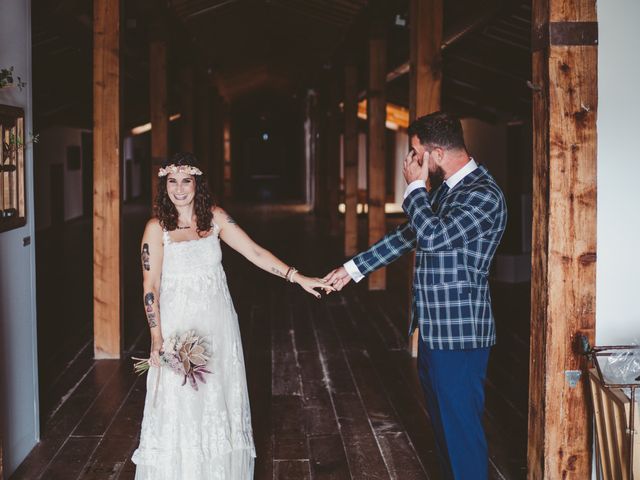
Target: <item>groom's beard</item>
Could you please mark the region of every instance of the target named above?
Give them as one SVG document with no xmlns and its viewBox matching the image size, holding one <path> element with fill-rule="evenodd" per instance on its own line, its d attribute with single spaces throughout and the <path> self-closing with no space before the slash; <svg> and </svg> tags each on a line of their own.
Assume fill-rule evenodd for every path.
<svg viewBox="0 0 640 480">
<path fill-rule="evenodd" d="M 441 166 L 436 166 L 435 170 L 429 171 L 429 179 L 432 189 L 437 189 L 444 181 L 444 177 L 445 173 Z"/>
</svg>

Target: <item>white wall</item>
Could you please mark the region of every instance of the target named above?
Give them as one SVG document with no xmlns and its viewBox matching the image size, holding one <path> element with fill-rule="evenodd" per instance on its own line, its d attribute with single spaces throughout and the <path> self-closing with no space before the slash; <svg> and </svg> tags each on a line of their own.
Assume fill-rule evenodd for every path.
<svg viewBox="0 0 640 480">
<path fill-rule="evenodd" d="M 0 393 L 0 415 L 4 460 L 4 476 L 11 474 L 39 439 L 37 371 L 35 284 L 34 206 L 33 197 L 33 150 L 28 146 L 26 153 L 27 226 L 0 234 L 0 365 Z M 21 92 L 16 88 L 0 90 L 0 104 L 19 106 L 25 110 L 26 133 L 32 132 L 32 117 L 31 94 L 32 83 L 31 66 L 31 37 L 30 0 L 1 0 L 0 5 L 0 66 L 5 67 L 13 65 L 17 74 L 28 84 Z M 23 246 L 23 240 L 30 237 L 30 244 Z"/>
<path fill-rule="evenodd" d="M 598 190 L 597 219 L 596 343 L 601 345 L 628 344 L 634 339 L 640 343 L 640 310 L 637 299 L 640 286 L 640 203 L 638 195 L 640 184 L 640 156 L 638 152 L 638 113 L 640 109 L 640 92 L 637 87 L 640 76 L 640 63 L 638 55 L 640 48 L 640 35 L 637 28 L 637 22 L 640 17 L 640 2 L 636 0 L 620 0 L 613 2 L 597 2 L 599 29 L 598 74 L 598 113 L 597 132 L 598 152 L 597 185 Z"/>
<path fill-rule="evenodd" d="M 82 147 L 81 138 L 83 130 L 76 128 L 55 126 L 39 132 L 39 142 L 34 147 L 34 158 L 37 165 L 35 183 L 38 193 L 36 197 L 36 216 L 37 220 L 36 229 L 40 230 L 49 227 L 51 223 L 51 183 L 50 166 L 56 164 L 62 164 L 64 169 L 64 220 L 68 221 L 83 215 L 83 200 L 82 169 L 84 162 L 93 160 L 81 158 L 81 168 L 77 170 L 68 170 L 67 160 L 67 146 L 75 146 Z"/>
</svg>

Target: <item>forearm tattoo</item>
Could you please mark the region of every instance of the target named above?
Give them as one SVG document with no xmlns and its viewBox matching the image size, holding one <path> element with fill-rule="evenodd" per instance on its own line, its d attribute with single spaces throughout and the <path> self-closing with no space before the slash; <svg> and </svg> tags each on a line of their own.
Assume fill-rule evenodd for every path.
<svg viewBox="0 0 640 480">
<path fill-rule="evenodd" d="M 150 328 L 153 328 L 157 326 L 155 312 L 153 311 L 153 307 L 155 300 L 154 294 L 151 291 L 145 294 L 144 300 L 147 320 Z"/>
<path fill-rule="evenodd" d="M 276 275 L 281 276 L 279 277 L 285 278 L 286 276 L 285 274 L 281 272 L 278 268 L 274 267 L 272 267 L 272 272 Z"/>
<path fill-rule="evenodd" d="M 141 254 L 142 265 L 144 270 L 146 271 L 150 271 L 150 258 L 149 247 L 147 243 L 146 242 L 143 246 Z"/>
</svg>

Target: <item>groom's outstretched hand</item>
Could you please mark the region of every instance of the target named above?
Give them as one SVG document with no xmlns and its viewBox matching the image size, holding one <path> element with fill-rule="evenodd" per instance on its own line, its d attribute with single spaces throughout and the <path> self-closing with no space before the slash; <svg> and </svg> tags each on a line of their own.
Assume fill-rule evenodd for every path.
<svg viewBox="0 0 640 480">
<path fill-rule="evenodd" d="M 339 292 L 345 285 L 351 281 L 351 277 L 343 266 L 340 267 L 335 269 L 325 276 L 323 279 L 325 281 L 330 285 L 334 287 Z"/>
</svg>

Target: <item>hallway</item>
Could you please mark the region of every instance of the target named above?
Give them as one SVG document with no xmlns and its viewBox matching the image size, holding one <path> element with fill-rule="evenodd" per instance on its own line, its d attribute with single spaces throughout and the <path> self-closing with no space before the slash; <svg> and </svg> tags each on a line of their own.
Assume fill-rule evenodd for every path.
<svg viewBox="0 0 640 480">
<path fill-rule="evenodd" d="M 412 360 L 406 350 L 406 289 L 408 256 L 390 267 L 387 292 L 369 292 L 361 284 L 319 301 L 276 278 L 256 269 L 232 250 L 224 248 L 224 265 L 241 324 L 257 452 L 256 479 L 439 479 L 432 436 Z M 137 445 L 145 391 L 145 377 L 134 376 L 130 357 L 148 354 L 148 332 L 139 300 L 137 244 L 145 209 L 140 205 L 128 205 L 125 210 L 126 293 L 125 310 L 126 352 L 121 360 L 93 360 L 89 331 L 67 325 L 62 329 L 66 340 L 80 348 L 64 348 L 75 355 L 42 397 L 52 406 L 43 410 L 43 438 L 11 479 L 133 479 L 135 466 L 128 459 Z M 227 207 L 256 241 L 307 273 L 321 275 L 343 260 L 338 246 L 326 235 L 324 222 L 305 213 L 303 207 Z M 492 358 L 488 388 L 487 431 L 491 447 L 491 479 L 524 479 L 526 428 L 526 381 L 500 392 L 496 385 L 513 373 L 514 360 L 505 363 L 499 345 Z M 526 307 L 514 291 L 502 286 L 494 289 L 499 334 L 506 339 L 509 331 L 501 330 L 502 314 Z M 73 266 L 73 276 L 90 278 L 89 264 L 64 257 L 63 264 Z M 82 235 L 88 235 L 88 224 L 76 223 L 65 241 L 81 243 Z M 46 348 L 59 343 L 52 329 L 40 336 Z M 72 305 L 80 298 L 58 299 L 59 305 Z M 521 404 L 520 421 L 513 404 Z M 71 313 L 64 321 L 78 322 Z M 511 395 L 511 408 L 502 397 Z M 520 362 L 527 363 L 526 349 Z M 511 305 L 501 305 L 509 297 Z M 528 295 L 527 285 L 521 288 Z"/>
</svg>

